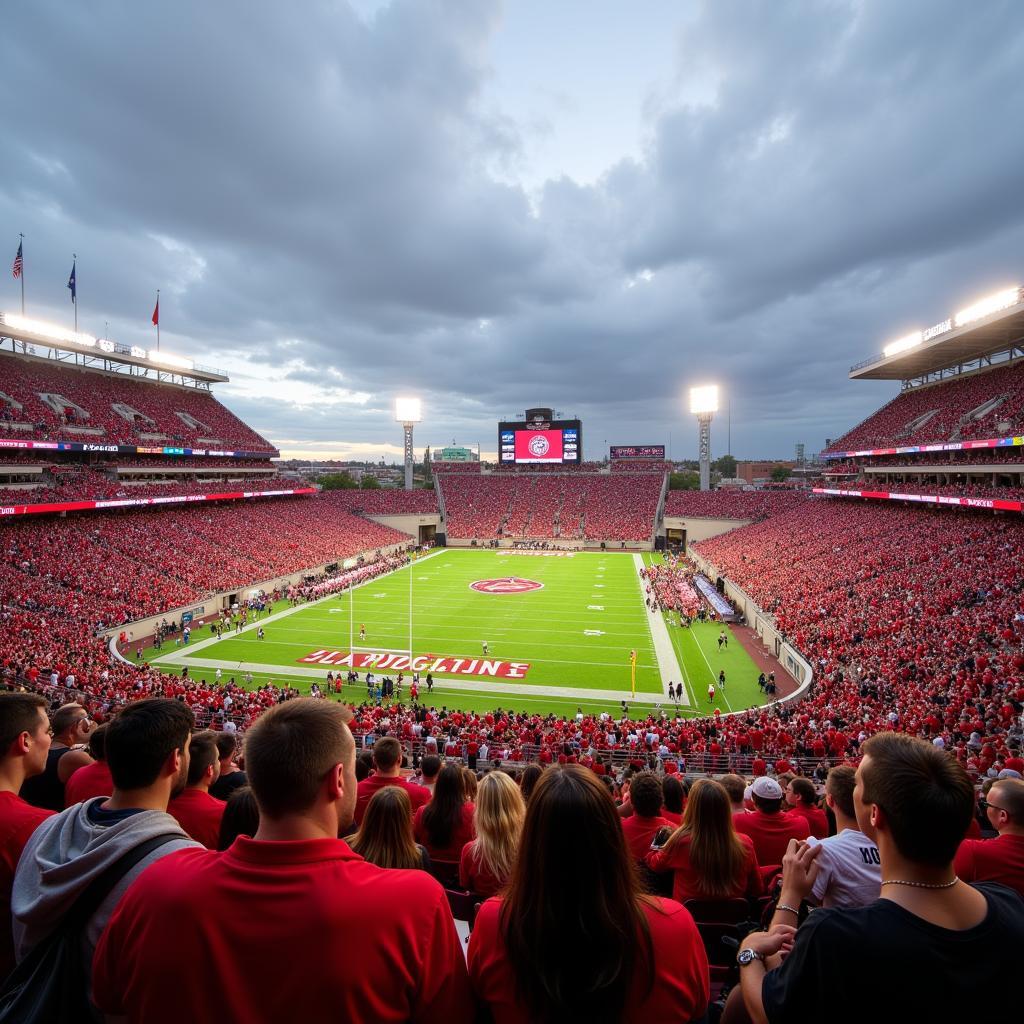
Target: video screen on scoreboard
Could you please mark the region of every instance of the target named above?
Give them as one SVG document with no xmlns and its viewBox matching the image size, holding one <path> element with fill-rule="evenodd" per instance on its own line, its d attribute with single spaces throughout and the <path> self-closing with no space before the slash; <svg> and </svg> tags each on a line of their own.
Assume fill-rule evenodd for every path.
<svg viewBox="0 0 1024 1024">
<path fill-rule="evenodd" d="M 554 422 L 542 428 L 527 427 L 520 424 L 499 424 L 499 462 L 526 465 L 536 463 L 579 463 L 581 459 L 581 441 L 578 420 L 571 427 Z"/>
</svg>

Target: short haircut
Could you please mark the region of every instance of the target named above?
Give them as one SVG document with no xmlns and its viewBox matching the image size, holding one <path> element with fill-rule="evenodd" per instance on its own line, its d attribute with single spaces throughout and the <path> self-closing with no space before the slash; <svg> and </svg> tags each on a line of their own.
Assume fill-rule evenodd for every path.
<svg viewBox="0 0 1024 1024">
<path fill-rule="evenodd" d="M 48 703 L 44 697 L 35 693 L 0 693 L 0 756 L 5 756 L 11 745 L 22 733 L 35 731 L 40 724 L 39 709 L 47 710 Z"/>
<path fill-rule="evenodd" d="M 216 744 L 218 755 L 218 760 L 225 760 L 234 756 L 237 749 L 237 736 L 232 732 L 222 732 L 216 733 Z"/>
<path fill-rule="evenodd" d="M 795 793 L 803 804 L 809 806 L 815 805 L 817 800 L 817 794 L 813 783 L 809 780 L 803 777 L 796 777 L 791 780 L 790 785 Z"/>
<path fill-rule="evenodd" d="M 439 756 L 432 754 L 427 754 L 422 758 L 421 765 L 422 776 L 431 778 L 435 778 L 441 770 L 441 760 Z"/>
<path fill-rule="evenodd" d="M 780 812 L 783 802 L 783 798 L 770 799 L 757 796 L 756 794 L 751 794 L 752 801 L 756 808 L 763 813 L 768 814 L 774 814 Z"/>
<path fill-rule="evenodd" d="M 105 740 L 106 757 L 116 789 L 129 790 L 151 786 L 157 779 L 163 766 L 174 751 L 183 751 L 194 725 L 194 717 L 191 710 L 183 702 L 165 698 L 149 698 L 127 704 L 109 724 Z"/>
<path fill-rule="evenodd" d="M 839 811 L 848 818 L 855 819 L 855 806 L 853 797 L 856 772 L 853 766 L 845 764 L 833 767 L 828 774 L 826 784 L 826 794 L 830 795 Z"/>
<path fill-rule="evenodd" d="M 190 746 L 189 768 L 187 779 L 187 786 L 194 786 L 202 780 L 208 768 L 219 761 L 217 748 L 214 734 L 209 731 L 200 731 L 193 734 Z"/>
<path fill-rule="evenodd" d="M 79 719 L 83 717 L 84 707 L 76 703 L 70 703 L 62 706 L 50 715 L 50 726 L 55 736 L 59 736 L 74 726 Z"/>
<path fill-rule="evenodd" d="M 726 774 L 718 780 L 728 793 L 731 801 L 734 805 L 742 804 L 744 797 L 746 786 L 745 780 L 740 776 L 736 774 Z"/>
<path fill-rule="evenodd" d="M 263 817 L 279 818 L 288 813 L 308 810 L 314 803 L 326 775 L 335 765 L 350 761 L 354 756 L 354 742 L 347 726 L 352 711 L 340 703 L 312 698 L 296 698 L 273 707 L 264 713 L 246 733 L 246 765 L 248 779 Z"/>
<path fill-rule="evenodd" d="M 1008 778 L 995 781 L 989 792 L 989 796 L 995 796 L 995 801 L 1000 807 L 1016 825 L 1024 824 L 1024 780 Z"/>
<path fill-rule="evenodd" d="M 402 756 L 401 745 L 395 737 L 383 737 L 375 741 L 373 748 L 373 760 L 378 769 L 389 770 L 400 762 Z"/>
<path fill-rule="evenodd" d="M 862 797 L 864 804 L 877 804 L 883 811 L 895 844 L 902 855 L 912 862 L 943 867 L 951 862 L 972 818 L 975 801 L 973 785 L 965 770 L 951 755 L 939 750 L 930 743 L 904 734 L 886 732 L 877 734 L 865 741 L 861 749 L 866 760 L 861 767 Z"/>
<path fill-rule="evenodd" d="M 96 760 L 101 761 L 105 760 L 105 746 L 106 734 L 108 725 L 105 723 L 100 725 L 90 734 L 88 745 L 90 755 Z"/>
<path fill-rule="evenodd" d="M 653 817 L 658 815 L 661 809 L 663 801 L 662 787 L 657 777 L 652 772 L 642 771 L 633 776 L 630 783 L 630 799 L 635 813 L 643 817 Z"/>
</svg>

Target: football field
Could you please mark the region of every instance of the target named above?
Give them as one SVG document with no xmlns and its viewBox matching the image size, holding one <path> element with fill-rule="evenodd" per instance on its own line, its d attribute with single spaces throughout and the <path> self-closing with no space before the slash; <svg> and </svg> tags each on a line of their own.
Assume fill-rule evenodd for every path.
<svg viewBox="0 0 1024 1024">
<path fill-rule="evenodd" d="M 242 681 L 248 672 L 256 686 L 271 680 L 307 691 L 314 681 L 323 686 L 328 673 L 359 672 L 360 684 L 344 686 L 343 697 L 356 703 L 367 698 L 366 671 L 373 671 L 376 680 L 405 674 L 404 701 L 413 670 L 420 673 L 420 702 L 474 710 L 505 708 L 560 714 L 621 710 L 622 699 L 647 709 L 658 703 L 671 712 L 667 683 L 684 684 L 678 707 L 682 714 L 708 714 L 707 684 L 724 668 L 728 682 L 713 705 L 727 712 L 762 703 L 755 665 L 734 639 L 725 650 L 718 650 L 719 624 L 707 623 L 679 629 L 673 617 L 647 610 L 639 568 L 654 556 L 606 552 L 541 553 L 440 549 L 395 572 L 334 596 L 292 608 L 282 601 L 269 616 L 219 640 L 198 628 L 189 647 L 146 652 L 146 658 L 168 672 L 187 664 L 193 678 Z M 631 651 L 637 654 L 633 694 Z M 428 671 L 435 682 L 429 695 L 425 682 Z M 257 625 L 266 636 L 258 640 Z"/>
</svg>

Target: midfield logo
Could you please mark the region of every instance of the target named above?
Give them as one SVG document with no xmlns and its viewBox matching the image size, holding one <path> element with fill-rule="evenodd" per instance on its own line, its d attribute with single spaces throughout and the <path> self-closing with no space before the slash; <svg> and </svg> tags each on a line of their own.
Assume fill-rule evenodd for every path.
<svg viewBox="0 0 1024 1024">
<path fill-rule="evenodd" d="M 470 588 L 478 592 L 493 594 L 509 594 L 522 593 L 542 589 L 544 585 L 540 582 L 513 576 L 504 578 L 479 580 L 470 584 Z"/>
</svg>

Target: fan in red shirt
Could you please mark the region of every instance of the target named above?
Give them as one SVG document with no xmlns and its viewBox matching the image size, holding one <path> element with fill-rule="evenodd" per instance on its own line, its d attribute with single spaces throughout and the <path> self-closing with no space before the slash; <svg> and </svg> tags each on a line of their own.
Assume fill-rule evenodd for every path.
<svg viewBox="0 0 1024 1024">
<path fill-rule="evenodd" d="M 627 818 L 620 818 L 622 830 L 630 853 L 637 861 L 643 860 L 651 848 L 652 840 L 661 828 L 673 829 L 675 825 L 660 814 L 663 798 L 662 787 L 657 777 L 650 772 L 643 771 L 634 775 L 630 781 L 630 800 L 634 813 Z"/>
<path fill-rule="evenodd" d="M 459 862 L 463 847 L 474 838 L 473 816 L 474 806 L 465 799 L 465 786 L 462 769 L 457 762 L 447 762 L 438 775 L 431 801 L 416 811 L 414 818 L 414 833 L 417 841 L 425 846 L 432 860 Z"/>
<path fill-rule="evenodd" d="M 109 797 L 113 792 L 113 781 L 109 767 L 105 759 L 105 738 L 107 725 L 100 725 L 89 735 L 89 753 L 94 760 L 92 764 L 88 764 L 75 770 L 65 786 L 65 808 L 97 796 Z"/>
<path fill-rule="evenodd" d="M 506 773 L 496 771 L 485 775 L 479 784 L 474 815 L 474 825 L 477 834 L 476 839 L 465 845 L 461 853 L 459 874 L 460 884 L 463 888 L 485 898 L 495 895 L 507 885 L 516 859 L 525 813 L 525 803 L 518 786 Z"/>
<path fill-rule="evenodd" d="M 806 820 L 812 836 L 819 840 L 827 837 L 829 829 L 827 814 L 816 805 L 817 796 L 813 783 L 806 778 L 798 777 L 790 780 L 785 792 L 785 799 L 788 806 L 790 815 L 802 817 Z"/>
<path fill-rule="evenodd" d="M 393 737 L 383 737 L 375 742 L 373 749 L 373 758 L 375 773 L 359 783 L 354 818 L 355 825 L 360 824 L 368 802 L 377 791 L 387 785 L 398 785 L 405 789 L 409 796 L 414 813 L 431 799 L 430 791 L 401 777 L 400 770 L 402 752 L 400 742 Z"/>
<path fill-rule="evenodd" d="M 988 840 L 966 839 L 961 843 L 954 861 L 955 873 L 965 881 L 995 881 L 1014 889 L 1024 897 L 1024 781 L 1011 778 L 997 781 L 992 785 L 984 802 L 989 822 L 998 833 L 997 838 Z"/>
<path fill-rule="evenodd" d="M 14 874 L 24 846 L 40 822 L 51 816 L 54 812 L 32 806 L 19 797 L 18 793 L 25 779 L 41 774 L 45 768 L 51 743 L 46 699 L 36 693 L 0 693 L 0 980 L 8 975 L 15 965 L 12 934 L 11 909 L 11 894 Z"/>
<path fill-rule="evenodd" d="M 442 887 L 424 871 L 381 869 L 362 860 L 336 835 L 350 824 L 356 797 L 354 742 L 346 724 L 350 711 L 334 701 L 299 698 L 280 704 L 264 714 L 246 735 L 246 767 L 261 816 L 255 838 L 240 836 L 224 854 L 193 850 L 170 855 L 141 874 L 117 907 L 98 945 L 93 966 L 93 999 L 104 1012 L 151 1024 L 223 1024 L 226 1015 L 236 1021 L 375 1022 L 415 1021 L 446 1024 L 472 1019 L 473 1009 L 462 949 Z M 306 950 L 315 935 L 316 955 L 292 957 L 285 973 L 267 959 L 269 950 Z M 256 966 L 239 975 L 239 965 Z"/>
<path fill-rule="evenodd" d="M 752 813 L 734 816 L 734 826 L 737 833 L 749 836 L 753 842 L 758 862 L 763 869 L 780 865 L 791 838 L 806 839 L 811 834 L 807 821 L 801 817 L 782 813 L 784 791 L 776 781 L 767 776 L 761 776 L 751 785 L 751 796 L 756 809 Z"/>
<path fill-rule="evenodd" d="M 703 944 L 690 914 L 675 901 L 644 895 L 619 825 L 615 807 L 604 785 L 590 771 L 577 765 L 547 770 L 530 798 L 518 857 L 506 896 L 489 900 L 480 909 L 467 952 L 474 991 L 498 1024 L 545 1020 L 619 1020 L 625 1023 L 699 1019 L 708 1007 L 709 971 Z M 586 943 L 571 941 L 573 935 L 587 935 Z"/>
<path fill-rule="evenodd" d="M 219 775 L 220 763 L 214 732 L 202 732 L 193 734 L 191 742 L 189 768 L 186 788 L 169 802 L 168 811 L 178 822 L 187 834 L 210 850 L 217 850 L 222 816 L 227 804 L 209 795 L 209 789 Z"/>
<path fill-rule="evenodd" d="M 664 846 L 647 854 L 645 863 L 654 872 L 673 871 L 673 898 L 681 903 L 691 899 L 705 900 L 759 897 L 762 893 L 762 882 L 752 841 L 747 835 L 736 835 L 729 793 L 719 782 L 703 778 L 694 784 L 688 798 L 682 827 L 675 832 Z"/>
</svg>

